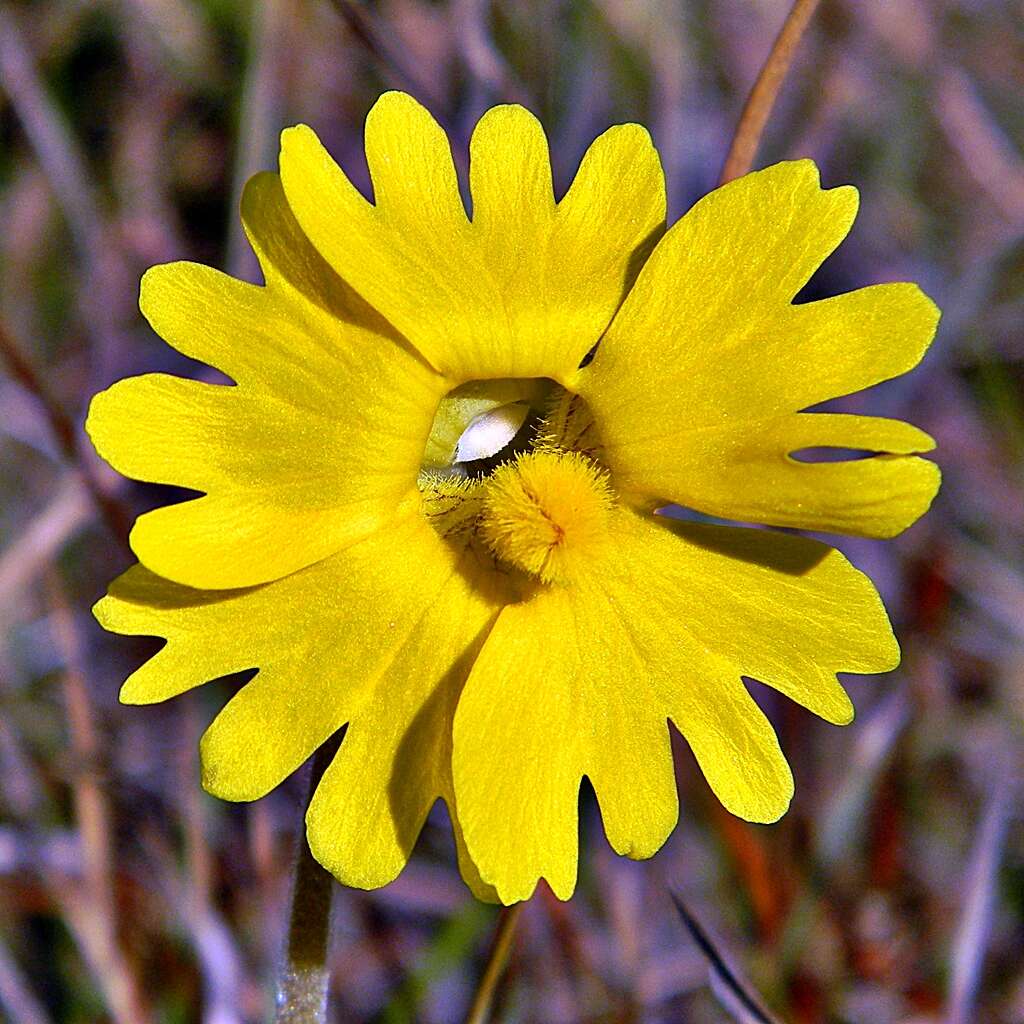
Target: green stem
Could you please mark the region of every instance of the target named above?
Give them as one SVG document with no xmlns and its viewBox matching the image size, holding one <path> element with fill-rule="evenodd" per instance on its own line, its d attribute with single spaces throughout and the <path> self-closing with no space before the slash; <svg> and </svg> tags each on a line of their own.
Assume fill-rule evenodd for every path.
<svg viewBox="0 0 1024 1024">
<path fill-rule="evenodd" d="M 291 901 L 290 919 L 285 958 L 278 986 L 275 1024 L 326 1024 L 329 974 L 328 959 L 331 907 L 334 884 L 333 878 L 313 857 L 306 840 L 303 822 L 300 826 Z M 317 751 L 311 767 L 305 811 L 322 776 L 337 750 L 337 740 L 326 744 Z"/>
<path fill-rule="evenodd" d="M 489 1018 L 489 1011 L 500 980 L 505 970 L 512 947 L 520 915 L 525 904 L 520 903 L 501 909 L 487 965 L 466 1020 L 466 1024 L 485 1024 Z"/>
</svg>

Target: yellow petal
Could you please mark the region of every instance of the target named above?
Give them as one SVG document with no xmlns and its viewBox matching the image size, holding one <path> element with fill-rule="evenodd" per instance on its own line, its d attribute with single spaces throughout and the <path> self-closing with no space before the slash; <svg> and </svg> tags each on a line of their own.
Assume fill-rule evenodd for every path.
<svg viewBox="0 0 1024 1024">
<path fill-rule="evenodd" d="M 793 306 L 792 297 L 848 230 L 856 209 L 856 193 L 847 187 L 821 191 L 813 163 L 783 163 L 730 183 L 702 200 L 669 231 L 650 258 L 591 362 L 575 383 L 600 426 L 604 457 L 622 491 L 658 501 L 674 501 L 725 518 L 872 536 L 892 536 L 925 512 L 938 486 L 938 470 L 918 458 L 890 458 L 930 450 L 932 440 L 908 427 L 856 424 L 851 418 L 797 416 L 800 409 L 901 374 L 917 364 L 934 335 L 939 311 L 914 284 L 880 285 L 819 302 Z M 807 446 L 860 447 L 887 454 L 884 458 L 825 466 L 799 463 L 786 456 Z"/>
<path fill-rule="evenodd" d="M 614 334 L 642 343 L 635 330 L 656 328 L 659 334 L 643 336 L 646 343 L 668 348 L 667 356 L 689 348 L 710 356 L 709 346 L 726 345 L 745 331 L 749 315 L 785 307 L 847 233 L 857 212 L 858 195 L 851 185 L 822 191 L 816 166 L 809 159 L 778 164 L 726 184 L 701 199 L 665 234 L 645 265 L 616 320 Z"/>
<path fill-rule="evenodd" d="M 202 490 L 207 497 L 159 509 L 141 517 L 130 538 L 136 554 L 153 572 L 191 587 L 230 588 L 270 581 L 308 565 L 379 528 L 397 509 L 417 502 L 415 483 L 435 407 L 449 385 L 400 340 L 377 332 L 391 330 L 344 285 L 301 236 L 274 176 L 259 176 L 246 193 L 247 226 L 269 282 L 266 289 L 244 284 L 195 264 L 172 264 L 152 269 L 143 280 L 142 308 L 155 328 L 180 351 L 218 367 L 238 381 L 237 387 L 219 387 L 154 374 L 122 381 L 94 398 L 86 427 L 100 455 L 128 477 Z"/>
<path fill-rule="evenodd" d="M 391 348 L 381 338 L 405 345 L 390 325 L 335 274 L 302 233 L 286 201 L 278 175 L 262 172 L 246 183 L 241 202 L 242 222 L 268 283 L 265 289 L 239 281 L 211 268 L 182 261 L 154 267 L 143 276 L 139 305 L 156 332 L 175 348 L 193 358 L 218 368 L 241 385 L 257 384 L 299 406 L 307 405 L 320 410 L 337 410 L 339 403 L 338 382 L 330 371 L 341 347 L 368 353 Z M 389 356 L 406 374 L 402 359 L 391 352 Z"/>
<path fill-rule="evenodd" d="M 621 448 L 615 456 L 605 450 L 609 463 L 617 467 L 616 481 L 622 490 L 658 496 L 710 514 L 742 521 L 875 537 L 891 537 L 905 529 L 927 511 L 939 487 L 940 473 L 936 465 L 911 453 L 931 451 L 935 443 L 926 433 L 900 421 L 857 416 L 812 413 L 789 415 L 766 421 L 748 420 L 720 427 L 696 428 L 676 443 L 676 436 L 653 437 L 632 446 L 624 468 Z M 829 447 L 882 453 L 875 456 L 834 462 L 799 461 L 791 455 L 804 449 Z M 642 468 L 635 460 L 642 448 L 646 462 Z"/>
<path fill-rule="evenodd" d="M 138 565 L 117 579 L 95 609 L 103 627 L 122 634 L 163 636 L 169 642 L 154 660 L 161 662 L 159 674 L 145 666 L 126 681 L 121 697 L 127 703 L 155 703 L 216 677 L 248 668 L 260 668 L 260 675 L 244 688 L 271 694 L 268 686 L 254 685 L 264 674 L 276 677 L 282 718 L 290 712 L 334 719 L 338 728 L 367 697 L 367 690 L 414 629 L 425 603 L 432 601 L 453 571 L 453 554 L 420 519 L 414 518 L 377 534 L 316 565 L 267 585 L 228 591 L 195 590 L 164 580 Z M 233 785 L 230 769 L 216 770 L 225 787 Z M 258 744 L 248 751 L 253 762 L 263 759 Z M 235 782 L 245 787 L 245 769 L 240 767 Z M 259 693 L 239 702 L 255 708 Z M 412 573 L 407 557 L 416 558 L 417 572 Z M 240 718 L 235 733 L 246 731 Z"/>
<path fill-rule="evenodd" d="M 834 722 L 849 721 L 853 710 L 834 673 L 884 671 L 897 663 L 898 651 L 884 611 L 871 583 L 837 552 L 815 541 L 760 531 L 650 521 L 619 510 L 614 539 L 588 573 L 575 576 L 571 586 L 540 587 L 527 602 L 504 608 L 469 677 L 455 716 L 453 767 L 460 818 L 473 862 L 505 903 L 527 898 L 542 876 L 563 899 L 573 892 L 577 854 L 577 796 L 583 774 L 592 780 L 610 842 L 617 851 L 636 857 L 649 856 L 659 847 L 676 821 L 676 798 L 665 719 L 671 719 L 687 739 L 710 785 L 727 808 L 750 821 L 774 821 L 784 812 L 792 795 L 792 778 L 771 726 L 744 688 L 741 677 L 757 677 Z"/>
<path fill-rule="evenodd" d="M 369 887 L 386 883 L 402 869 L 432 803 L 445 798 L 455 819 L 450 766 L 452 719 L 455 702 L 480 638 L 505 598 L 481 572 L 473 557 L 444 542 L 421 517 L 397 524 L 287 578 L 253 588 L 220 592 L 180 587 L 137 565 L 117 580 L 95 609 L 102 626 L 118 633 L 166 636 L 167 645 L 125 683 L 121 699 L 129 703 L 154 703 L 221 675 L 253 667 L 259 670 L 215 719 L 201 741 L 204 786 L 215 795 L 232 800 L 258 799 L 304 762 L 317 747 L 346 723 L 350 724 L 340 750 L 317 791 L 308 818 L 311 847 L 318 858 L 345 883 Z M 483 899 L 492 894 L 465 858 L 466 880 Z"/>
<path fill-rule="evenodd" d="M 404 867 L 430 808 L 442 796 L 454 817 L 451 771 L 452 722 L 458 697 L 484 633 L 497 611 L 486 598 L 486 581 L 465 576 L 471 564 L 468 560 L 430 603 L 408 639 L 379 680 L 357 718 L 350 725 L 341 748 L 322 779 L 307 813 L 307 835 L 313 855 L 344 884 L 372 889 L 390 882 Z"/>
<path fill-rule="evenodd" d="M 472 224 L 461 203 L 448 140 L 431 116 L 409 96 L 390 92 L 381 97 L 366 121 L 366 153 L 374 188 L 375 206 L 365 201 L 307 127 L 290 128 L 282 136 L 281 175 L 290 204 L 303 229 L 332 267 L 419 349 L 435 367 L 455 380 L 570 376 L 605 329 L 664 219 L 664 191 L 660 165 L 646 132 L 634 124 L 611 129 L 592 145 L 568 194 L 555 204 L 546 141 L 536 119 L 520 107 L 496 107 L 482 118 L 471 143 Z"/>
<path fill-rule="evenodd" d="M 851 703 L 836 677 L 836 672 L 879 673 L 891 670 L 899 663 L 899 650 L 883 605 L 872 583 L 838 551 L 816 540 L 771 531 L 725 527 L 637 517 L 628 524 L 637 557 L 644 557 L 643 591 L 657 594 L 656 609 L 672 618 L 704 650 L 711 651 L 735 667 L 735 673 L 766 683 L 832 723 L 845 725 L 854 717 Z"/>
<path fill-rule="evenodd" d="M 678 810 L 666 717 L 644 677 L 649 670 L 632 658 L 630 632 L 596 586 L 584 587 L 579 580 L 573 586 L 542 588 L 529 602 L 504 609 L 470 675 L 455 715 L 453 769 L 460 818 L 472 860 L 505 904 L 529 898 L 539 878 L 545 878 L 557 896 L 568 900 L 575 888 L 578 853 L 577 805 L 580 781 L 586 774 L 595 788 L 609 841 L 617 852 L 641 859 L 655 853 L 676 823 Z"/>
</svg>

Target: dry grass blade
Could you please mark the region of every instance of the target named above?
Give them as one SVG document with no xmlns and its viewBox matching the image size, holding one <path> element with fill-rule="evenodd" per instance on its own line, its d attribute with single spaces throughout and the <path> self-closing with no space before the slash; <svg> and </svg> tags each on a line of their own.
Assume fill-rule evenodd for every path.
<svg viewBox="0 0 1024 1024">
<path fill-rule="evenodd" d="M 992 927 L 993 907 L 997 874 L 1010 811 L 1011 776 L 1004 772 L 998 774 L 981 823 L 967 872 L 962 916 L 954 944 L 947 1024 L 968 1024 L 975 1019 L 975 999 L 980 986 L 982 965 Z"/>
<path fill-rule="evenodd" d="M 240 141 L 234 169 L 231 209 L 238 210 L 246 181 L 259 170 L 273 164 L 283 105 L 281 93 L 280 54 L 288 45 L 288 19 L 281 0 L 266 0 L 253 6 L 250 17 L 249 54 L 242 95 Z M 240 219 L 236 218 L 229 228 L 228 250 L 226 263 L 228 272 L 232 276 L 252 280 L 258 272 L 255 257 L 247 243 Z"/>
<path fill-rule="evenodd" d="M 529 105 L 529 98 L 526 90 L 513 73 L 506 59 L 496 46 L 487 30 L 486 21 L 488 5 L 485 0 L 454 0 L 452 8 L 459 47 L 468 68 L 476 78 L 503 101 Z"/>
<path fill-rule="evenodd" d="M 682 921 L 692 939 L 708 962 L 710 987 L 722 1006 L 741 1024 L 781 1024 L 778 1018 L 771 1015 L 750 987 L 726 961 L 704 928 L 679 896 L 670 890 L 670 895 Z"/>
<path fill-rule="evenodd" d="M 179 871 L 176 852 L 169 844 L 151 833 L 145 838 L 148 852 L 147 862 L 153 871 L 158 889 L 177 926 L 175 930 L 188 935 L 202 978 L 203 1024 L 242 1024 L 242 996 L 249 982 L 245 975 L 243 958 L 231 929 L 221 914 L 208 901 L 204 903 L 195 890 L 195 878 Z"/>
<path fill-rule="evenodd" d="M 87 257 L 96 256 L 100 242 L 101 220 L 97 203 L 86 172 L 86 164 L 75 144 L 73 135 L 57 107 L 50 101 L 37 76 L 32 56 L 13 12 L 4 3 L 0 7 L 0 79 L 49 179 L 55 195 L 65 214 L 78 246 Z"/>
<path fill-rule="evenodd" d="M 818 863 L 827 871 L 848 854 L 852 839 L 862 827 L 864 814 L 878 779 L 910 717 L 910 708 L 903 692 L 897 689 L 887 697 L 860 729 L 841 784 L 833 799 L 818 817 L 816 851 Z"/>
<path fill-rule="evenodd" d="M 0 362 L 7 367 L 8 371 L 39 403 L 62 454 L 70 464 L 76 466 L 94 503 L 116 540 L 127 548 L 127 535 L 131 520 L 130 512 L 106 490 L 91 462 L 81 452 L 78 441 L 78 431 L 72 419 L 64 410 L 5 325 L 0 321 Z"/>
<path fill-rule="evenodd" d="M 937 86 L 936 115 L 950 145 L 961 157 L 965 168 L 997 207 L 1014 226 L 1024 225 L 1024 161 L 983 103 L 978 90 L 968 75 L 961 68 L 950 68 L 940 76 Z"/>
<path fill-rule="evenodd" d="M 12 1024 L 49 1024 L 50 1019 L 43 1008 L 29 988 L 27 982 L 3 941 L 0 939 L 0 1007 L 7 1015 Z"/>
<path fill-rule="evenodd" d="M 63 546 L 92 516 L 91 504 L 77 473 L 67 470 L 53 498 L 24 528 L 0 554 L 0 608 L 16 608 L 18 593 L 48 565 Z"/>
</svg>

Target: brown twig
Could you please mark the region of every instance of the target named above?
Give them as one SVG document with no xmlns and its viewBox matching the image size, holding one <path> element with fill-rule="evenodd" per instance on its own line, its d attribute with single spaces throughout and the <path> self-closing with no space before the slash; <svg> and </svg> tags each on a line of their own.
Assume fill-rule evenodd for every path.
<svg viewBox="0 0 1024 1024">
<path fill-rule="evenodd" d="M 791 65 L 802 36 L 820 0 L 795 0 L 751 91 L 745 105 L 719 179 L 719 184 L 724 184 L 751 171 L 761 138 L 779 92 Z"/>
<path fill-rule="evenodd" d="M 84 484 L 97 509 L 114 536 L 125 547 L 131 516 L 125 506 L 107 491 L 94 468 L 79 447 L 79 433 L 72 419 L 64 410 L 4 324 L 0 321 L 0 363 L 6 366 L 11 376 L 34 397 L 41 408 L 62 456 L 79 471 Z"/>
</svg>

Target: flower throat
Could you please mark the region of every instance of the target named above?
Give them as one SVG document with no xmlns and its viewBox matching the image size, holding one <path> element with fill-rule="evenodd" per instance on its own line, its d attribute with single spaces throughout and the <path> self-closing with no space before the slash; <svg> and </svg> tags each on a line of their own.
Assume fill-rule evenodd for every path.
<svg viewBox="0 0 1024 1024">
<path fill-rule="evenodd" d="M 593 418 L 582 399 L 548 380 L 470 382 L 449 394 L 440 404 L 426 448 L 419 482 L 425 515 L 439 534 L 452 544 L 486 549 L 499 562 L 546 584 L 566 579 L 604 539 L 613 497 L 607 474 L 599 459 L 600 447 Z"/>
</svg>

